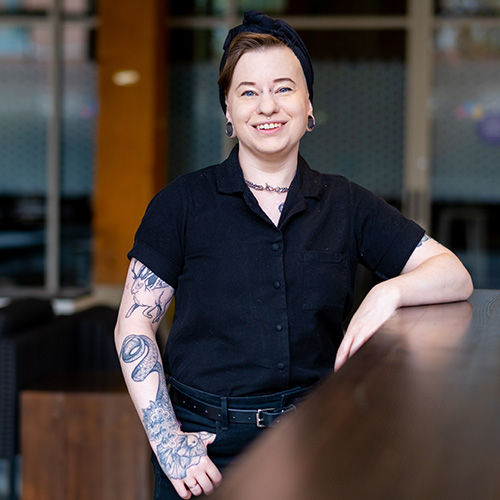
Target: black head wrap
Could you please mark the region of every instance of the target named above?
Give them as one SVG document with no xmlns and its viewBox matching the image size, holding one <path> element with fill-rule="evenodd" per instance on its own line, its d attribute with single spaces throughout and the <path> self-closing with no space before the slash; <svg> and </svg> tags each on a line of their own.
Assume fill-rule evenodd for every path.
<svg viewBox="0 0 500 500">
<path fill-rule="evenodd" d="M 223 46 L 224 51 L 220 65 L 220 73 L 226 64 L 227 51 L 233 39 L 239 34 L 245 32 L 261 33 L 271 35 L 283 42 L 292 50 L 298 59 L 302 67 L 305 77 L 309 93 L 309 97 L 312 103 L 313 97 L 313 87 L 314 75 L 311 60 L 305 44 L 293 28 L 283 20 L 273 19 L 259 11 L 250 11 L 244 14 L 243 23 L 229 31 Z M 226 110 L 225 97 L 223 89 L 219 88 L 219 95 L 221 107 L 225 113 Z"/>
</svg>

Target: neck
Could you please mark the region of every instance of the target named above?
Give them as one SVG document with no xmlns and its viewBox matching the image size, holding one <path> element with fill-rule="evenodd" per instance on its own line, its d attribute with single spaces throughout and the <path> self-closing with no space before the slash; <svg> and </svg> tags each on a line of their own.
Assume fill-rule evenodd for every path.
<svg viewBox="0 0 500 500">
<path fill-rule="evenodd" d="M 298 160 L 298 149 L 292 154 L 288 154 L 285 158 L 278 155 L 267 155 L 257 156 L 240 147 L 238 156 L 240 165 L 245 179 L 253 183 L 263 185 L 268 184 L 274 186 L 289 187 L 296 173 Z"/>
</svg>

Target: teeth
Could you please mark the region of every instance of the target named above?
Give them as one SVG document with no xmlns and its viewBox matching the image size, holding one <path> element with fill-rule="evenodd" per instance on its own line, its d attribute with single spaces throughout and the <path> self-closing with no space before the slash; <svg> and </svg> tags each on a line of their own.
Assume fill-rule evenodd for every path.
<svg viewBox="0 0 500 500">
<path fill-rule="evenodd" d="M 282 125 L 279 123 L 266 123 L 257 126 L 257 129 L 262 130 L 266 130 L 278 128 Z"/>
</svg>

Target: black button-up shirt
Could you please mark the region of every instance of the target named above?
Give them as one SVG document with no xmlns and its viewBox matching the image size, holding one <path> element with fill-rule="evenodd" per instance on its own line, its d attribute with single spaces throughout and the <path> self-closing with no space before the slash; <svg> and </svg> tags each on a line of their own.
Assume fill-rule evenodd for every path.
<svg viewBox="0 0 500 500">
<path fill-rule="evenodd" d="M 166 371 L 184 384 L 212 393 L 229 396 L 265 394 L 314 383 L 333 366 L 337 348 L 342 339 L 342 320 L 348 313 L 352 304 L 355 274 L 358 261 L 385 279 L 398 275 L 424 233 L 423 229 L 403 216 L 380 198 L 341 176 L 324 174 L 311 170 L 299 155 L 297 174 L 291 185 L 277 228 L 262 210 L 244 181 L 236 147 L 228 159 L 221 164 L 182 176 L 165 187 L 151 202 L 139 228 L 129 258 L 135 257 L 176 290 L 175 314 L 164 357 Z"/>
</svg>

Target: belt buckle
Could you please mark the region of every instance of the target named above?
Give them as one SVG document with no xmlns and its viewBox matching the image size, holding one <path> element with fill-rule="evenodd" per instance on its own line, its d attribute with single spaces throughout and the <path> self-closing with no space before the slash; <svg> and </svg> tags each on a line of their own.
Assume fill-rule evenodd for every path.
<svg viewBox="0 0 500 500">
<path fill-rule="evenodd" d="M 277 409 L 275 408 L 264 408 L 262 409 L 258 409 L 256 413 L 256 426 L 259 428 L 265 428 L 266 426 L 263 421 L 262 412 L 269 411 L 274 411 Z"/>
</svg>

